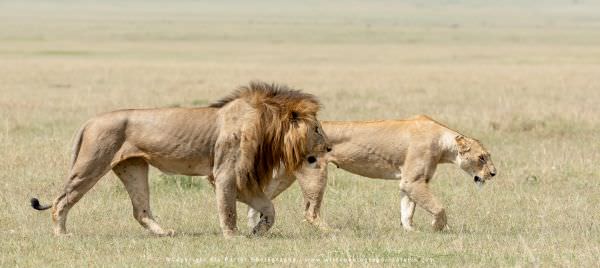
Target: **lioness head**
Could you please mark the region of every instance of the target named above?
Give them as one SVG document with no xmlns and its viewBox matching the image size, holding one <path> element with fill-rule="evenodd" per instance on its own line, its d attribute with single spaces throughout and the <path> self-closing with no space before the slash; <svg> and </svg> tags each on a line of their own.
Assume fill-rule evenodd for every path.
<svg viewBox="0 0 600 268">
<path fill-rule="evenodd" d="M 473 176 L 475 183 L 482 185 L 485 181 L 490 179 L 496 175 L 496 169 L 491 159 L 490 153 L 487 151 L 479 141 L 459 135 L 455 139 L 458 151 L 458 165 L 466 172 Z"/>
</svg>

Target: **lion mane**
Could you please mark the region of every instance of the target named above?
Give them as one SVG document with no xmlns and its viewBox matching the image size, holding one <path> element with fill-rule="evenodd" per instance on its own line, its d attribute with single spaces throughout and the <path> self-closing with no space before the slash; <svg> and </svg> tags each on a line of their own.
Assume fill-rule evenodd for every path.
<svg viewBox="0 0 600 268">
<path fill-rule="evenodd" d="M 241 160 L 237 162 L 236 169 L 238 187 L 243 189 L 250 183 L 256 182 L 261 188 L 270 181 L 273 171 L 283 166 L 287 172 L 299 169 L 306 154 L 307 133 L 310 126 L 316 125 L 316 114 L 321 106 L 317 98 L 313 95 L 289 88 L 284 85 L 270 84 L 253 80 L 249 85 L 240 87 L 230 95 L 210 105 L 214 108 L 222 108 L 236 100 L 241 99 L 245 101 L 254 108 L 256 113 L 254 122 L 246 122 L 247 126 L 241 134 L 240 155 Z"/>
</svg>

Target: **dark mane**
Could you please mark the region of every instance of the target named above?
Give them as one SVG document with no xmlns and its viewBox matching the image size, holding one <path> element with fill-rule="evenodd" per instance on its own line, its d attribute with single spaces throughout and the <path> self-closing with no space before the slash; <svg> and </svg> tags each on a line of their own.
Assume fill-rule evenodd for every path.
<svg viewBox="0 0 600 268">
<path fill-rule="evenodd" d="M 315 96 L 311 94 L 301 92 L 300 90 L 292 89 L 285 85 L 270 83 L 271 84 L 261 81 L 251 81 L 248 86 L 242 86 L 229 95 L 209 105 L 209 107 L 216 108 L 220 108 L 237 99 L 255 95 L 262 95 L 266 99 L 276 99 L 282 102 L 304 100 L 308 99 L 309 100 L 320 106 L 319 102 Z"/>
</svg>

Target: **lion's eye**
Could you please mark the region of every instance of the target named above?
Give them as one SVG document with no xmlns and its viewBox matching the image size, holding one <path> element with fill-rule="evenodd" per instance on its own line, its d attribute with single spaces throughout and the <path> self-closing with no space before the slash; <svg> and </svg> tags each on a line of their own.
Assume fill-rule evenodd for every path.
<svg viewBox="0 0 600 268">
<path fill-rule="evenodd" d="M 317 133 L 319 133 L 319 128 L 317 126 L 315 129 L 316 134 Z"/>
<path fill-rule="evenodd" d="M 484 156 L 479 156 L 479 159 L 480 163 L 485 164 L 486 160 L 485 160 Z"/>
</svg>

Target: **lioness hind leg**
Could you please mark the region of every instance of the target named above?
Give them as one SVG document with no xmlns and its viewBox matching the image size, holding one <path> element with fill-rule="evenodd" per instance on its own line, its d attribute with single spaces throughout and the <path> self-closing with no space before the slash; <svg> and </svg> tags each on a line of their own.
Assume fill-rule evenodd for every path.
<svg viewBox="0 0 600 268">
<path fill-rule="evenodd" d="M 274 225 L 275 219 L 275 212 L 273 204 L 269 198 L 267 198 L 261 191 L 254 194 L 250 197 L 244 200 L 249 206 L 260 214 L 260 218 L 256 225 L 253 227 L 252 232 L 253 235 L 263 235 Z"/>
<path fill-rule="evenodd" d="M 270 182 L 265 188 L 264 193 L 269 199 L 273 200 L 281 193 L 288 188 L 296 181 L 296 177 L 293 175 L 288 176 L 285 171 L 282 169 L 278 171 L 277 176 L 273 178 Z M 257 210 L 249 206 L 248 211 L 247 217 L 248 221 L 248 228 L 254 228 L 259 222 L 261 213 Z"/>
<path fill-rule="evenodd" d="M 257 210 L 249 206 L 248 208 L 247 219 L 247 225 L 249 228 L 253 228 L 259 223 L 260 219 L 260 215 L 261 213 Z"/>
<path fill-rule="evenodd" d="M 153 234 L 161 236 L 173 235 L 174 231 L 170 230 L 166 231 L 162 229 L 160 225 L 153 218 L 149 203 L 148 165 L 142 158 L 131 158 L 123 161 L 116 165 L 113 170 L 123 183 L 130 197 L 133 208 L 133 216 L 141 225 Z"/>
<path fill-rule="evenodd" d="M 409 197 L 407 193 L 401 190 L 400 192 L 401 200 L 400 199 L 401 205 L 401 223 L 403 227 L 406 231 L 413 231 L 414 229 L 412 225 L 413 223 L 413 217 L 416 203 L 412 201 Z"/>
<path fill-rule="evenodd" d="M 443 229 L 446 225 L 447 221 L 445 210 L 441 204 L 437 199 L 431 192 L 426 182 L 416 181 L 418 182 L 401 182 L 401 189 L 407 193 L 411 200 L 415 201 L 418 205 L 433 215 L 434 219 L 432 223 L 433 230 L 439 231 Z"/>
</svg>

